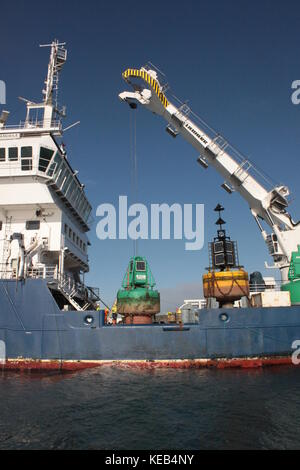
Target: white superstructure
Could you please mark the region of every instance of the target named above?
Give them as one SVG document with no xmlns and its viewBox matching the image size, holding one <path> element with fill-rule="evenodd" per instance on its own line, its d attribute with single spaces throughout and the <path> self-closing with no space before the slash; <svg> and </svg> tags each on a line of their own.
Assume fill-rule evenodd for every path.
<svg viewBox="0 0 300 470">
<path fill-rule="evenodd" d="M 57 91 L 59 74 L 67 58 L 65 44 L 54 41 L 50 46 L 51 52 L 42 103 L 36 103 L 24 99 L 27 108 L 26 119 L 18 125 L 7 125 L 9 112 L 3 111 L 0 120 L 0 277 L 21 279 L 42 277 L 47 280 L 55 296 L 63 307 L 81 310 L 91 307 L 97 299 L 95 292 L 84 286 L 83 275 L 89 270 L 87 249 L 89 244 L 87 233 L 89 229 L 91 206 L 85 194 L 84 188 L 71 166 L 64 146 L 61 140 L 63 133 L 61 118 L 65 116 L 65 110 L 59 111 L 57 106 Z"/>
<path fill-rule="evenodd" d="M 210 165 L 216 169 L 225 180 L 222 186 L 229 193 L 236 191 L 246 200 L 264 238 L 274 262 L 274 267 L 280 268 L 282 281 L 287 283 L 292 251 L 296 251 L 300 242 L 300 222 L 295 223 L 287 210 L 289 203 L 288 199 L 289 190 L 286 186 L 275 185 L 256 169 L 252 163 L 235 149 L 221 136 L 196 115 L 186 104 L 179 101 L 176 105 L 169 101 L 165 94 L 168 88 L 167 84 L 163 84 L 164 78 L 160 78 L 161 73 L 151 65 L 138 69 L 128 69 L 123 73 L 123 77 L 133 88 L 132 92 L 125 91 L 119 95 L 120 99 L 126 102 L 133 108 L 139 103 L 152 112 L 161 116 L 167 121 L 166 131 L 174 138 L 179 134 L 201 154 L 198 160 L 202 167 L 206 168 Z M 271 229 L 271 233 L 268 234 L 261 224 L 263 220 Z"/>
</svg>

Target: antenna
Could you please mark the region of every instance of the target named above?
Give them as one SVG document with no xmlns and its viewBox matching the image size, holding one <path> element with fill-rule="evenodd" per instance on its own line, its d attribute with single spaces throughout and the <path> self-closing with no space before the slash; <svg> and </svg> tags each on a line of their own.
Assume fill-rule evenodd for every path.
<svg viewBox="0 0 300 470">
<path fill-rule="evenodd" d="M 66 43 L 60 43 L 56 39 L 50 44 L 39 45 L 42 47 L 49 47 L 51 48 L 49 64 L 48 65 L 48 71 L 47 78 L 45 82 L 46 87 L 42 92 L 44 96 L 44 104 L 49 105 L 54 105 L 57 109 L 58 92 L 58 88 L 59 74 L 63 66 L 67 59 L 67 51 L 64 47 Z"/>
<path fill-rule="evenodd" d="M 26 102 L 24 103 L 31 105 L 31 104 L 33 105 L 37 103 L 32 102 L 32 101 L 20 96 L 17 98 L 21 101 Z"/>
<path fill-rule="evenodd" d="M 63 132 L 65 132 L 70 129 L 74 127 L 75 127 L 75 126 L 80 124 L 80 121 L 78 121 L 74 123 L 63 129 Z"/>
</svg>

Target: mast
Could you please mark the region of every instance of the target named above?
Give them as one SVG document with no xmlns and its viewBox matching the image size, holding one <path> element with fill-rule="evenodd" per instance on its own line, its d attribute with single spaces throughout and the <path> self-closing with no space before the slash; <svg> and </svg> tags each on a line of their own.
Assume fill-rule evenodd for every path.
<svg viewBox="0 0 300 470">
<path fill-rule="evenodd" d="M 50 44 L 39 45 L 42 47 L 50 47 L 50 57 L 48 67 L 47 77 L 45 81 L 45 87 L 42 91 L 43 97 L 42 103 L 35 103 L 32 101 L 22 98 L 19 99 L 26 102 L 27 107 L 27 111 L 25 123 L 25 127 L 30 128 L 34 126 L 53 131 L 53 134 L 57 133 L 61 135 L 60 128 L 60 118 L 64 118 L 66 115 L 64 106 L 61 111 L 58 108 L 58 86 L 60 73 L 67 59 L 67 51 L 64 47 L 66 43 L 60 43 L 56 39 Z"/>
<path fill-rule="evenodd" d="M 59 75 L 67 59 L 67 51 L 65 48 L 66 43 L 60 43 L 55 39 L 51 44 L 41 45 L 39 47 L 50 47 L 51 49 L 47 77 L 45 81 L 45 88 L 42 92 L 44 96 L 44 100 L 43 101 L 45 105 L 54 105 L 57 109 L 58 103 L 58 89 Z"/>
</svg>

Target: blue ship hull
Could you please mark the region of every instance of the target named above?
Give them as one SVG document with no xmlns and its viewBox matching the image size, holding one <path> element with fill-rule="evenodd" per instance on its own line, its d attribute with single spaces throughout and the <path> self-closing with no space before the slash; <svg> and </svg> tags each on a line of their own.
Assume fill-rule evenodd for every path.
<svg viewBox="0 0 300 470">
<path fill-rule="evenodd" d="M 5 355 L 4 368 L 20 369 L 25 368 L 33 369 L 46 368 L 72 369 L 113 363 L 154 367 L 196 367 L 216 365 L 217 367 L 236 366 L 258 366 L 268 364 L 291 363 L 292 345 L 294 341 L 300 339 L 300 306 L 280 308 L 204 309 L 200 311 L 198 323 L 180 325 L 130 325 L 110 326 L 104 325 L 103 313 L 96 311 L 60 311 L 45 281 L 41 280 L 12 281 L 2 280 L 0 284 L 0 341 L 5 347 Z M 228 317 L 226 322 L 219 315 L 226 310 Z M 92 316 L 94 322 L 87 324 L 86 316 Z"/>
</svg>

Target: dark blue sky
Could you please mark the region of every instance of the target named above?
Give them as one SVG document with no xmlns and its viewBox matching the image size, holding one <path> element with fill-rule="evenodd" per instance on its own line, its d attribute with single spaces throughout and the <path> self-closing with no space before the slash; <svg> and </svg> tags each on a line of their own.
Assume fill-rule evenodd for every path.
<svg viewBox="0 0 300 470">
<path fill-rule="evenodd" d="M 1 3 L 0 78 L 7 83 L 7 108 L 12 111 L 11 123 L 24 118 L 24 106 L 16 100 L 19 95 L 35 100 L 40 98 L 48 60 L 48 50 L 38 48 L 39 43 L 48 43 L 55 37 L 68 43 L 69 56 L 60 81 L 60 102 L 67 105 L 68 112 L 67 125 L 80 119 L 81 125 L 66 133 L 65 138 L 71 164 L 79 171 L 94 209 L 102 202 L 116 203 L 119 194 L 131 194 L 129 139 L 129 108 L 118 101 L 118 93 L 127 88 L 121 77 L 122 71 L 128 67 L 140 67 L 150 60 L 166 73 L 173 93 L 190 104 L 193 110 L 219 131 L 269 175 L 290 187 L 294 202 L 291 207 L 293 218 L 300 218 L 299 198 L 300 106 L 293 105 L 290 98 L 292 81 L 300 78 L 300 4 L 296 1 L 201 1 L 109 1 L 15 1 Z M 240 260 L 249 272 L 259 269 L 265 273 L 263 266 L 268 257 L 266 248 L 245 202 L 237 194 L 230 196 L 219 187 L 223 180 L 211 169 L 205 172 L 196 163 L 197 152 L 180 138 L 174 140 L 166 133 L 163 120 L 139 108 L 137 114 L 137 138 L 139 181 L 139 201 L 147 204 L 152 202 L 205 203 L 205 248 L 199 252 L 184 251 L 184 241 L 140 241 L 140 253 L 148 257 L 165 305 L 171 308 L 184 297 L 197 296 L 201 293 L 201 276 L 208 263 L 207 243 L 214 233 L 215 214 L 212 210 L 219 201 L 227 208 L 224 215 L 231 237 L 239 241 Z M 95 223 L 90 234 L 92 245 L 90 250 L 91 270 L 89 281 L 91 285 L 100 286 L 104 298 L 111 302 L 120 284 L 129 258 L 133 251 L 131 241 L 99 241 L 95 236 Z"/>
</svg>

